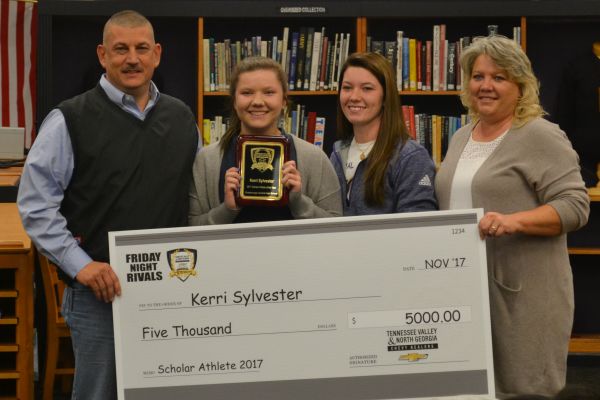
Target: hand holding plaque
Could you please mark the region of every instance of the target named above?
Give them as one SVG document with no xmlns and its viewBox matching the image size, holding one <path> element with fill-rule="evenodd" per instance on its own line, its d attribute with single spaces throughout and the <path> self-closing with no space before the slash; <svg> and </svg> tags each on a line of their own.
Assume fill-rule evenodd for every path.
<svg viewBox="0 0 600 400">
<path fill-rule="evenodd" d="M 239 171 L 242 178 L 236 201 L 239 206 L 249 205 L 268 206 L 285 206 L 288 201 L 288 191 L 282 183 L 284 163 L 289 159 L 289 142 L 285 136 L 260 136 L 240 135 L 237 140 L 236 154 Z"/>
</svg>

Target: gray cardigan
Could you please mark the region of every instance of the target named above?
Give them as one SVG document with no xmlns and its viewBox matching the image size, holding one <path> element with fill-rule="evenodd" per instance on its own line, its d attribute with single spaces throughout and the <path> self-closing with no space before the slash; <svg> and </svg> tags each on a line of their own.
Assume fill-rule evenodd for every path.
<svg viewBox="0 0 600 400">
<path fill-rule="evenodd" d="M 572 275 L 567 251 L 566 234 L 585 225 L 589 214 L 589 198 L 579 171 L 578 158 L 564 132 L 556 125 L 540 118 L 508 132 L 503 140 L 475 174 L 472 183 L 472 198 L 474 207 L 507 214 L 532 209 L 545 204 L 552 206 L 561 218 L 562 234 L 552 237 L 546 237 L 515 234 L 486 240 L 490 296 L 496 389 L 499 397 L 515 394 L 532 393 L 552 396 L 565 385 L 566 361 L 573 318 L 574 301 Z M 436 178 L 435 187 L 441 209 L 448 209 L 451 184 L 458 161 L 473 128 L 470 123 L 455 134 Z"/>
<path fill-rule="evenodd" d="M 298 219 L 342 216 L 342 208 L 339 184 L 334 170 L 324 152 L 316 146 L 296 137 L 293 137 L 297 158 L 297 168 L 301 175 L 302 181 L 302 193 L 290 192 L 289 207 L 293 216 Z M 190 207 L 188 221 L 190 225 L 207 225 L 232 223 L 239 212 L 228 209 L 219 199 L 219 179 L 222 153 L 218 143 L 203 148 L 196 157 L 193 169 L 193 179 L 190 190 Z"/>
</svg>

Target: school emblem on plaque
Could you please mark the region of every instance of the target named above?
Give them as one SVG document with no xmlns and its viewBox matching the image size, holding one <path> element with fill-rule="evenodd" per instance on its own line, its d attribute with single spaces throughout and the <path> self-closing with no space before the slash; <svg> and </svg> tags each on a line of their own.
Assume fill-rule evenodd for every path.
<svg viewBox="0 0 600 400">
<path fill-rule="evenodd" d="M 258 171 L 263 172 L 267 170 L 273 170 L 273 162 L 275 155 L 275 149 L 271 148 L 263 147 L 256 147 L 251 149 L 251 156 L 252 162 L 251 169 L 258 169 Z"/>
<path fill-rule="evenodd" d="M 195 268 L 197 259 L 197 250 L 184 248 L 180 248 L 168 251 L 167 252 L 167 258 L 171 271 L 169 275 L 171 277 L 176 277 L 184 282 L 191 276 L 196 276 L 197 272 Z"/>
<path fill-rule="evenodd" d="M 407 353 L 409 354 L 400 355 L 399 360 L 409 361 L 410 362 L 414 362 L 429 358 L 428 357 L 428 354 L 412 353 Z"/>
</svg>

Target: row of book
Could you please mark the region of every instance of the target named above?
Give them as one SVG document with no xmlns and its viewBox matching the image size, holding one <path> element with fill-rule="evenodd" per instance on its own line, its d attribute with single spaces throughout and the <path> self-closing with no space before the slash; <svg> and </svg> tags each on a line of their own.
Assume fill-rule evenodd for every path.
<svg viewBox="0 0 600 400">
<path fill-rule="evenodd" d="M 403 105 L 402 109 L 403 117 L 408 131 L 411 137 L 426 148 L 438 166 L 441 161 L 441 155 L 445 153 L 453 134 L 461 127 L 468 123 L 470 118 L 465 114 L 454 116 L 435 115 L 423 113 L 415 113 L 413 105 Z M 279 125 L 285 132 L 299 137 L 323 149 L 325 134 L 326 117 L 318 116 L 316 111 L 306 111 L 305 105 L 297 105 L 294 109 L 290 110 L 287 116 L 281 118 Z M 228 127 L 228 119 L 216 115 L 213 120 L 203 119 L 202 137 L 204 146 L 218 142 Z"/>
<path fill-rule="evenodd" d="M 203 38 L 203 88 L 205 92 L 225 91 L 229 89 L 230 76 L 236 65 L 246 57 L 255 56 L 269 57 L 281 64 L 287 75 L 290 90 L 304 90 L 308 91 L 327 90 L 336 90 L 340 67 L 348 56 L 351 33 L 337 33 L 327 37 L 325 27 L 318 31 L 313 27 L 302 27 L 297 31 L 290 32 L 289 27 L 284 27 L 281 39 L 275 35 L 269 40 L 265 40 L 260 36 L 254 36 L 249 39 L 234 41 L 226 39 L 222 42 L 216 42 L 214 38 Z"/>
<path fill-rule="evenodd" d="M 202 140 L 204 146 L 215 143 L 219 142 L 222 137 L 225 133 L 229 124 L 229 120 L 222 117 L 224 116 L 215 116 L 214 119 L 203 119 L 202 128 Z"/>
<path fill-rule="evenodd" d="M 312 144 L 314 144 L 322 150 L 325 138 L 325 133 L 326 117 L 318 116 L 316 111 L 306 111 L 305 106 L 301 105 L 290 111 L 289 116 L 281 119 L 281 126 L 284 130 L 284 131 L 301 138 Z"/>
<path fill-rule="evenodd" d="M 467 114 L 462 114 L 458 116 L 453 116 L 435 115 L 424 113 L 415 113 L 414 106 L 410 105 L 402 105 L 403 118 L 410 136 L 428 150 L 437 166 L 441 161 L 441 155 L 446 153 L 447 148 L 453 134 L 461 127 L 465 125 L 469 122 L 469 118 Z M 434 139 L 439 137 L 439 141 Z"/>
<path fill-rule="evenodd" d="M 316 111 L 306 111 L 305 105 L 298 105 L 287 113 L 287 115 L 282 117 L 279 122 L 279 127 L 288 133 L 299 137 L 322 148 L 324 143 L 326 118 L 318 115 Z M 221 138 L 227 130 L 229 122 L 227 118 L 223 118 L 223 116 L 215 116 L 214 119 L 204 119 L 202 126 L 202 138 L 204 146 L 219 142 Z"/>
<path fill-rule="evenodd" d="M 446 24 L 433 25 L 432 40 L 423 40 L 407 37 L 403 31 L 397 31 L 395 41 L 379 41 L 367 36 L 367 50 L 381 54 L 387 58 L 396 70 L 398 91 L 449 91 L 462 89 L 462 71 L 458 61 L 462 52 L 476 37 L 465 36 L 456 41 L 447 40 Z M 520 27 L 513 27 L 513 39 L 520 43 Z M 489 25 L 487 34 L 497 34 L 497 25 Z"/>
</svg>

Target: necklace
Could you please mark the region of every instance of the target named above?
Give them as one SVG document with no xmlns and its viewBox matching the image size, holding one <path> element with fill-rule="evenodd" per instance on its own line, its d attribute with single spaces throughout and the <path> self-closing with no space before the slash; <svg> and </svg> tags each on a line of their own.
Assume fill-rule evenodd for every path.
<svg viewBox="0 0 600 400">
<path fill-rule="evenodd" d="M 360 144 L 354 140 L 354 145 L 355 143 L 356 147 L 360 154 L 359 155 L 360 160 L 362 161 L 366 158 L 373 146 L 375 142 L 374 140 L 372 141 Z"/>
</svg>

